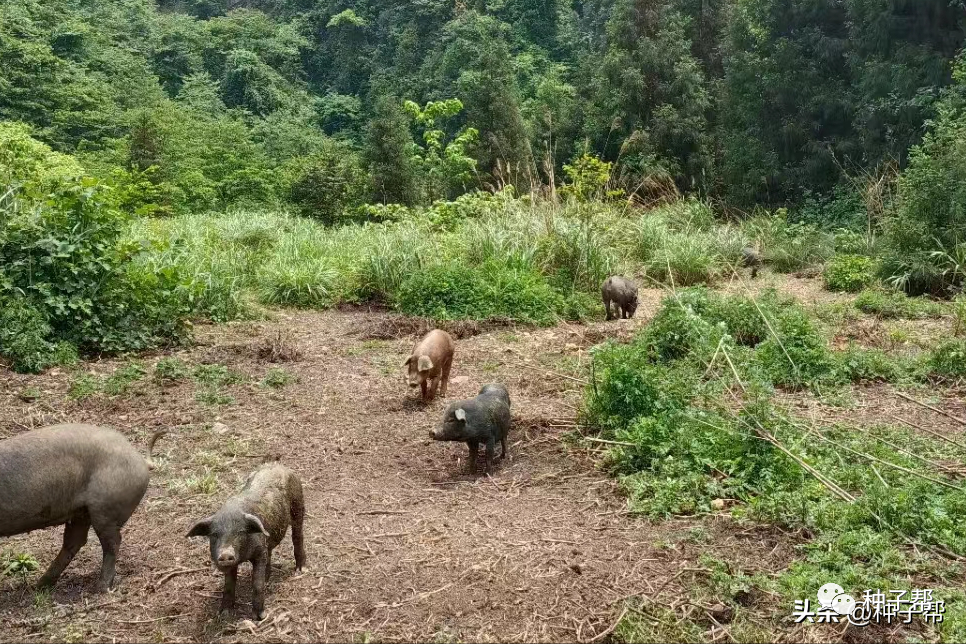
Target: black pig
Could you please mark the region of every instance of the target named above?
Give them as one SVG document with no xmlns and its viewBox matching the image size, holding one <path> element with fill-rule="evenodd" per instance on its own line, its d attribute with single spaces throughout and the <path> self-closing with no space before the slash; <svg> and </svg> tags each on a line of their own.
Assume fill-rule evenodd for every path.
<svg viewBox="0 0 966 644">
<path fill-rule="evenodd" d="M 621 276 L 610 276 L 603 284 L 601 290 L 603 302 L 606 312 L 606 319 L 611 320 L 616 317 L 625 318 L 633 318 L 638 304 L 638 287 L 634 282 Z M 612 315 L 612 303 L 615 310 L 616 315 Z"/>
<path fill-rule="evenodd" d="M 121 530 L 138 506 L 148 486 L 151 452 L 156 440 L 164 431 L 156 432 L 149 441 L 146 461 L 121 433 L 107 428 L 82 424 L 63 424 L 26 432 L 0 442 L 0 536 L 9 536 L 58 525 L 65 524 L 62 549 L 39 581 L 40 588 L 52 586 L 87 541 L 89 531 L 92 526 L 102 546 L 103 558 L 97 590 L 102 593 L 114 584 L 116 559 L 121 540 Z"/>
<path fill-rule="evenodd" d="M 188 532 L 187 537 L 205 536 L 209 538 L 212 562 L 226 575 L 221 610 L 231 609 L 234 605 L 238 566 L 245 562 L 252 562 L 254 589 L 252 603 L 253 613 L 258 620 L 264 619 L 265 583 L 270 579 L 272 551 L 280 544 L 291 524 L 297 570 L 302 570 L 306 558 L 303 541 L 304 502 L 301 482 L 292 471 L 277 462 L 264 465 L 249 476 L 241 492 L 230 499 L 212 516 L 197 522 Z"/>
<path fill-rule="evenodd" d="M 511 420 L 509 393 L 503 385 L 489 384 L 484 386 L 475 398 L 452 403 L 447 408 L 444 414 L 442 425 L 436 430 L 430 430 L 431 439 L 443 441 L 465 441 L 469 448 L 468 470 L 475 473 L 478 447 L 481 442 L 486 445 L 486 457 L 485 468 L 488 472 L 494 460 L 496 441 L 500 441 L 502 449 L 501 458 L 507 455 L 507 437 Z"/>
<path fill-rule="evenodd" d="M 752 279 L 756 278 L 762 262 L 760 255 L 754 248 L 748 247 L 742 249 L 742 266 L 746 268 L 751 268 L 751 277 Z"/>
</svg>

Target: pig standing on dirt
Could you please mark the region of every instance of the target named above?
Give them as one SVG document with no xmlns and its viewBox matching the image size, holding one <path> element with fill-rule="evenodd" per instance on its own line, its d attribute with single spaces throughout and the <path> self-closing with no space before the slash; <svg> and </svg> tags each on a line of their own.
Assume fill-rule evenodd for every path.
<svg viewBox="0 0 966 644">
<path fill-rule="evenodd" d="M 445 398 L 453 358 L 455 350 L 455 345 L 450 335 L 444 331 L 437 329 L 427 334 L 420 342 L 415 345 L 410 355 L 402 365 L 408 367 L 407 380 L 410 387 L 420 386 L 423 401 L 427 402 L 433 399 L 438 392 Z"/>
<path fill-rule="evenodd" d="M 638 287 L 634 282 L 621 276 L 611 276 L 603 283 L 601 291 L 606 313 L 606 320 L 611 320 L 618 316 L 612 315 L 611 304 L 613 304 L 620 318 L 633 318 L 638 304 Z"/>
<path fill-rule="evenodd" d="M 297 570 L 302 570 L 306 558 L 303 541 L 304 502 L 301 482 L 292 471 L 279 463 L 268 463 L 253 472 L 248 478 L 241 492 L 230 499 L 212 516 L 197 522 L 188 532 L 187 537 L 204 536 L 209 537 L 211 558 L 216 567 L 226 575 L 221 610 L 231 609 L 235 602 L 235 590 L 239 564 L 251 561 L 253 572 L 253 584 L 252 607 L 254 616 L 260 620 L 264 618 L 265 584 L 270 579 L 272 551 L 280 544 L 291 524 L 294 550 Z"/>
<path fill-rule="evenodd" d="M 742 248 L 742 266 L 746 268 L 751 268 L 751 278 L 753 279 L 757 277 L 758 271 L 762 263 L 760 255 L 754 248 L 748 247 Z"/>
<path fill-rule="evenodd" d="M 97 590 L 102 593 L 114 584 L 116 559 L 121 540 L 121 530 L 138 506 L 149 484 L 151 451 L 156 441 L 165 431 L 155 432 L 148 444 L 148 460 L 144 459 L 123 435 L 111 429 L 86 424 L 63 424 L 26 432 L 0 442 L 0 536 L 9 536 L 58 525 L 65 524 L 62 549 L 39 581 L 40 588 L 52 586 L 87 541 L 89 530 L 92 526 L 102 546 L 103 558 Z"/>
<path fill-rule="evenodd" d="M 451 403 L 446 409 L 441 427 L 429 431 L 432 439 L 442 441 L 465 441 L 469 448 L 468 470 L 475 473 L 478 447 L 481 442 L 486 445 L 486 457 L 485 468 L 488 473 L 494 459 L 496 441 L 499 440 L 502 448 L 501 459 L 507 455 L 507 437 L 511 421 L 510 400 L 506 387 L 499 384 L 488 384 L 483 387 L 475 398 Z"/>
</svg>

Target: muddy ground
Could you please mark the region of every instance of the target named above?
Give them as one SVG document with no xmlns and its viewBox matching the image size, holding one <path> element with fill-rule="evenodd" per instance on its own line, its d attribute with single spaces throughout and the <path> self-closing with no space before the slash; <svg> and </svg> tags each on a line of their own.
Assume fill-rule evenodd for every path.
<svg viewBox="0 0 966 644">
<path fill-rule="evenodd" d="M 116 590 L 102 596 L 93 592 L 101 553 L 93 536 L 49 595 L 36 593 L 31 585 L 59 550 L 60 528 L 2 540 L 0 552 L 32 554 L 41 568 L 26 577 L 0 580 L 0 634 L 10 641 L 583 641 L 606 641 L 628 598 L 667 603 L 682 595 L 705 553 L 726 555 L 749 573 L 781 570 L 794 558 L 797 536 L 735 522 L 725 516 L 651 523 L 629 515 L 617 482 L 599 469 L 599 452 L 573 440 L 589 348 L 609 337 L 627 338 L 652 315 L 662 293 L 645 292 L 637 320 L 542 328 L 464 329 L 458 344 L 448 399 L 423 406 L 405 385 L 400 367 L 419 329 L 383 311 L 277 312 L 271 321 L 198 327 L 192 347 L 136 358 L 147 374 L 120 394 L 98 393 L 75 400 L 68 394 L 82 372 L 106 377 L 132 360 L 105 360 L 33 377 L 0 370 L 0 438 L 55 422 L 91 422 L 117 427 L 141 447 L 154 429 L 169 429 L 156 449 L 158 465 L 144 501 L 123 532 Z M 265 455 L 277 455 L 302 478 L 307 500 L 306 539 L 309 569 L 297 575 L 288 538 L 276 552 L 264 623 L 250 622 L 250 572 L 246 565 L 239 579 L 239 606 L 233 614 L 218 616 L 222 577 L 210 568 L 207 541 L 184 537 L 192 522 L 213 512 Z M 507 384 L 514 404 L 509 456 L 489 475 L 465 473 L 466 445 L 435 443 L 428 436 L 448 401 L 471 396 L 487 381 Z M 154 365 L 162 357 L 178 357 L 189 366 L 223 365 L 241 378 L 214 390 L 190 378 L 164 384 L 153 380 Z M 706 626 L 708 639 L 724 637 L 725 629 L 701 606 L 688 613 Z M 276 389 L 262 382 L 279 368 L 295 380 Z M 801 639 L 791 622 L 784 638 Z M 711 536 L 692 540 L 695 529 Z"/>
</svg>

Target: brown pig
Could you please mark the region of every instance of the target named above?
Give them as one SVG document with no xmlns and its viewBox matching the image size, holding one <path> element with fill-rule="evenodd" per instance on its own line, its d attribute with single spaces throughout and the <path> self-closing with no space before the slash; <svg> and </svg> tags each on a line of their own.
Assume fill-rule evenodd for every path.
<svg viewBox="0 0 966 644">
<path fill-rule="evenodd" d="M 408 368 L 407 381 L 410 387 L 414 388 L 420 386 L 422 399 L 425 402 L 432 400 L 438 393 L 445 398 L 453 358 L 455 350 L 455 345 L 450 335 L 444 331 L 437 329 L 430 332 L 419 342 L 415 345 L 410 355 L 402 365 Z"/>
</svg>

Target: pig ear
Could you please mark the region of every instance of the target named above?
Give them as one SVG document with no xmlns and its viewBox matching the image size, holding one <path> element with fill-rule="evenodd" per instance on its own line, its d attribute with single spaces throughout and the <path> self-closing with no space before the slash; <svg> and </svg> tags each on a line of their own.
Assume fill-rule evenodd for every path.
<svg viewBox="0 0 966 644">
<path fill-rule="evenodd" d="M 457 408 L 454 413 L 454 414 L 457 419 L 457 420 L 465 422 L 466 420 L 466 415 L 465 410 L 461 408 Z"/>
<path fill-rule="evenodd" d="M 185 537 L 209 536 L 212 522 L 212 516 L 198 521 L 194 524 Z"/>
<path fill-rule="evenodd" d="M 402 363 L 402 367 L 406 367 L 412 362 L 413 356 L 411 355 Z"/>
<path fill-rule="evenodd" d="M 260 519 L 254 515 L 246 513 L 245 517 L 247 532 L 251 534 L 255 534 L 260 533 L 269 536 L 269 534 L 263 525 Z"/>
<path fill-rule="evenodd" d="M 433 363 L 429 356 L 420 356 L 417 364 L 419 372 L 426 371 L 430 371 L 433 367 Z"/>
</svg>

